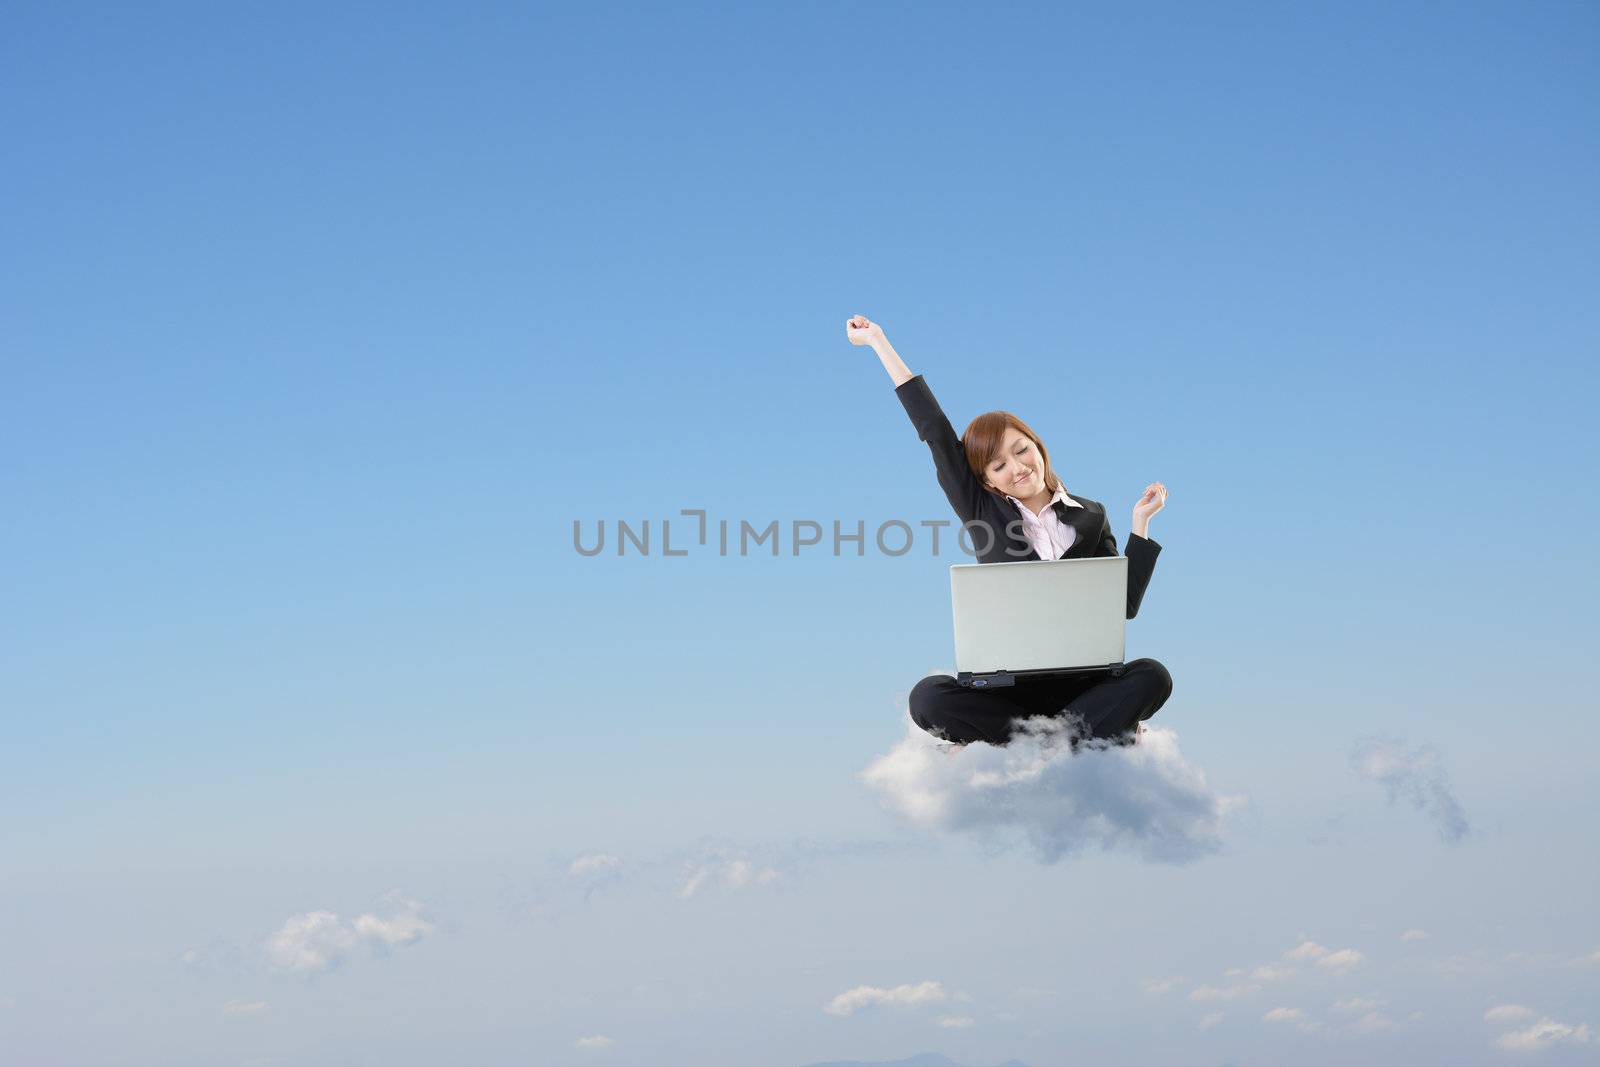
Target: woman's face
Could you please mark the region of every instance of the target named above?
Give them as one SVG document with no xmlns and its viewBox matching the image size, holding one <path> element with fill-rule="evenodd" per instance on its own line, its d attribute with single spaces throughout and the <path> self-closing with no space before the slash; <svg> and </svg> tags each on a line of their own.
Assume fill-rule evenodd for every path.
<svg viewBox="0 0 1600 1067">
<path fill-rule="evenodd" d="M 990 460 L 986 472 L 986 479 L 991 488 L 1019 499 L 1031 498 L 1044 490 L 1043 467 L 1037 448 L 1031 438 L 1012 427 L 1007 427 L 1000 452 Z"/>
</svg>

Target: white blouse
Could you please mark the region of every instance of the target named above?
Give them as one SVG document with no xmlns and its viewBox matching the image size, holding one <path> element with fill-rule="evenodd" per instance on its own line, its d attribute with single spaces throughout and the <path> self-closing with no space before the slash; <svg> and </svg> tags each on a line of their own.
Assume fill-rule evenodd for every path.
<svg viewBox="0 0 1600 1067">
<path fill-rule="evenodd" d="M 1019 509 L 1027 538 L 1041 560 L 1056 561 L 1073 545 L 1077 532 L 1070 524 L 1063 522 L 1052 505 L 1058 500 L 1072 507 L 1085 507 L 1069 497 L 1063 487 L 1056 492 L 1041 514 L 1036 514 L 1020 501 L 1009 495 L 1005 497 Z"/>
</svg>

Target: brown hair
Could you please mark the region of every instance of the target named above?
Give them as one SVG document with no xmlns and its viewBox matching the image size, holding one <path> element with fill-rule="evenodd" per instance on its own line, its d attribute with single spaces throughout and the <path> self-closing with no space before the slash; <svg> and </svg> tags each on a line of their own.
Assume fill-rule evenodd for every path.
<svg viewBox="0 0 1600 1067">
<path fill-rule="evenodd" d="M 962 443 L 971 470 L 988 491 L 997 496 L 1005 496 L 988 486 L 987 467 L 999 455 L 1007 427 L 1014 428 L 1029 438 L 1037 449 L 1043 463 L 1043 473 L 1045 487 L 1052 493 L 1064 487 L 1053 471 L 1047 450 L 1036 434 L 1019 418 L 1007 411 L 991 411 L 979 415 L 970 422 L 962 436 Z"/>
</svg>

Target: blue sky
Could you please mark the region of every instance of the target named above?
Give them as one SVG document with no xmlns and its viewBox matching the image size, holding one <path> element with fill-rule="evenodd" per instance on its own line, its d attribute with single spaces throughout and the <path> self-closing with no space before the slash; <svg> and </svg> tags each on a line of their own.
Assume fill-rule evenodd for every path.
<svg viewBox="0 0 1600 1067">
<path fill-rule="evenodd" d="M 1 195 L 0 492 L 0 1045 L 37 1064 L 397 1063 L 799 1064 L 941 1051 L 966 1064 L 1217 1063 L 1585 1062 L 1600 1039 L 1592 652 L 1595 393 L 1600 12 L 1587 3 L 1533 4 L 839 6 L 11 5 L 0 37 Z M 878 524 L 953 518 L 886 375 L 842 330 L 853 313 L 874 318 L 957 423 L 1006 407 L 1040 431 L 1069 490 L 1105 502 L 1120 543 L 1145 483 L 1171 490 L 1149 533 L 1164 549 L 1128 645 L 1173 673 L 1156 759 L 1089 788 L 1063 763 L 1039 803 L 1088 803 L 1174 775 L 1231 805 L 1200 855 L 1174 862 L 1114 841 L 1047 858 L 1018 826 L 914 821 L 862 772 L 909 756 L 905 692 L 952 661 L 947 570 L 960 551 L 877 552 Z M 572 525 L 687 523 L 682 508 L 730 522 L 865 525 L 865 552 L 752 555 L 577 554 Z M 1471 829 L 1451 837 L 1441 796 Z M 964 796 L 953 760 L 938 787 Z"/>
</svg>

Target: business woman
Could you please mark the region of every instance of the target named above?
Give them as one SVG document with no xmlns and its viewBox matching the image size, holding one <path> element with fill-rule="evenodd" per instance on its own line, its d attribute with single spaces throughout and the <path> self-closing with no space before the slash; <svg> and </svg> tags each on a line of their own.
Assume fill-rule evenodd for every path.
<svg viewBox="0 0 1600 1067">
<path fill-rule="evenodd" d="M 968 532 L 979 563 L 1112 556 L 1119 554 L 1102 503 L 1068 493 L 1053 470 L 1045 446 L 1025 423 L 1007 411 L 991 411 L 976 417 L 959 440 L 922 376 L 913 374 L 894 350 L 880 326 L 857 314 L 846 322 L 850 343 L 875 350 L 920 438 L 930 446 L 940 486 Z M 1014 686 L 997 689 L 970 689 L 945 674 L 924 678 L 910 691 L 910 714 L 920 728 L 959 745 L 979 740 L 1000 746 L 1011 740 L 1015 719 L 1033 716 L 1080 716 L 1090 736 L 1134 744 L 1141 723 L 1159 709 L 1171 694 L 1171 676 L 1160 662 L 1144 657 L 1127 663 L 1122 675 L 1096 674 L 1020 675 Z M 1135 618 L 1161 546 L 1147 537 L 1150 518 L 1165 506 L 1166 487 L 1158 481 L 1148 486 L 1134 507 L 1128 549 L 1127 619 Z"/>
</svg>

